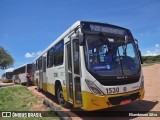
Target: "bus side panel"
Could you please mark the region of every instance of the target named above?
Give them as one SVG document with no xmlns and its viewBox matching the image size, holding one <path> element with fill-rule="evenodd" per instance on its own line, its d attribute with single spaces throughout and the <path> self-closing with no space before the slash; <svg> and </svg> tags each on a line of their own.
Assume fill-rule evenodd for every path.
<svg viewBox="0 0 160 120">
<path fill-rule="evenodd" d="M 43 82 L 42 89 L 45 91 L 47 91 L 47 83 L 45 82 Z"/>
<path fill-rule="evenodd" d="M 19 78 L 21 82 L 21 83 L 25 83 L 27 81 L 26 78 L 26 73 L 21 73 L 20 75 L 19 73 Z"/>
<path fill-rule="evenodd" d="M 45 91 L 47 91 L 47 79 L 46 72 L 43 71 L 43 78 L 42 89 Z"/>
<path fill-rule="evenodd" d="M 46 84 L 47 86 L 47 92 L 48 92 L 53 95 L 55 95 L 55 87 L 53 86 L 56 86 L 52 83 L 48 83 Z"/>
<path fill-rule="evenodd" d="M 51 94 L 55 95 L 54 84 L 55 79 L 54 81 L 54 76 L 53 72 L 54 74 L 53 67 L 49 68 L 47 68 L 46 71 L 46 80 L 43 84 L 44 87 L 46 84 L 47 89 L 46 87 L 47 92 L 51 93 Z"/>
<path fill-rule="evenodd" d="M 48 68 L 46 71 L 46 83 L 43 83 L 43 86 L 46 87 L 47 85 L 47 92 L 51 93 L 51 94 L 55 95 L 55 84 L 56 80 L 59 80 L 61 84 L 62 88 L 64 92 L 64 94 L 66 94 L 66 87 L 64 86 L 65 82 L 65 74 L 63 65 L 59 66 L 53 67 L 52 68 Z M 63 95 L 65 96 L 67 95 Z"/>
</svg>

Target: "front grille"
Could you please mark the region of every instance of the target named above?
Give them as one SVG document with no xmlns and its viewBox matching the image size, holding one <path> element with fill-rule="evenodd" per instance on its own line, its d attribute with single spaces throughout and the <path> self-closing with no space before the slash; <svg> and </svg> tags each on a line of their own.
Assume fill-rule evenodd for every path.
<svg viewBox="0 0 160 120">
<path fill-rule="evenodd" d="M 113 105 L 119 105 L 122 100 L 126 100 L 131 99 L 131 101 L 132 101 L 136 100 L 139 96 L 140 93 L 138 92 L 136 93 L 135 93 L 125 96 L 121 96 L 108 98 L 109 102 Z"/>
</svg>

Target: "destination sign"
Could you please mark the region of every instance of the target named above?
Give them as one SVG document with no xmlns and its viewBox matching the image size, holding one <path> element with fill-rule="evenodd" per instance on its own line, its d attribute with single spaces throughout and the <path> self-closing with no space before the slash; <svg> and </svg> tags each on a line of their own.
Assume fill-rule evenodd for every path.
<svg viewBox="0 0 160 120">
<path fill-rule="evenodd" d="M 97 32 L 103 32 L 110 33 L 114 34 L 125 35 L 125 30 L 121 29 L 115 28 L 104 26 L 97 25 L 91 24 L 90 25 L 90 29 Z"/>
<path fill-rule="evenodd" d="M 82 22 L 81 25 L 82 23 L 82 27 L 84 31 L 87 30 L 98 32 L 110 33 L 111 34 L 126 35 L 129 31 L 123 28 L 116 26 L 108 24 L 101 23 L 87 22 Z"/>
</svg>

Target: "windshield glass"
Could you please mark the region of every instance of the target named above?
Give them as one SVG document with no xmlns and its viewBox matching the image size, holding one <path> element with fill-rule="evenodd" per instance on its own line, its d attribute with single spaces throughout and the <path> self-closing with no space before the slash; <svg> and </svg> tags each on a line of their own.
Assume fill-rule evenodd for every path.
<svg viewBox="0 0 160 120">
<path fill-rule="evenodd" d="M 11 72 L 7 72 L 6 75 L 7 80 L 8 79 L 12 79 L 13 73 Z"/>
<path fill-rule="evenodd" d="M 88 70 L 92 72 L 101 76 L 113 76 L 132 75 L 137 74 L 140 68 L 139 60 L 137 55 L 136 52 L 135 46 L 132 39 L 125 40 L 125 37 L 104 36 L 102 36 L 104 35 L 85 35 L 86 46 L 85 47 L 85 54 L 86 62 Z"/>
</svg>

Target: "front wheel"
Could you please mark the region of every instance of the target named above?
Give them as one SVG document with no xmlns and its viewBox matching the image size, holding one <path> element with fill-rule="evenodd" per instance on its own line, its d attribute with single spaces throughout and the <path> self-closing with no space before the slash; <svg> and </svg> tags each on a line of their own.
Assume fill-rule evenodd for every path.
<svg viewBox="0 0 160 120">
<path fill-rule="evenodd" d="M 68 102 L 64 99 L 64 94 L 63 96 L 62 88 L 60 86 L 57 91 L 57 95 L 58 103 L 63 107 L 69 108 L 68 107 L 70 106 Z"/>
</svg>

